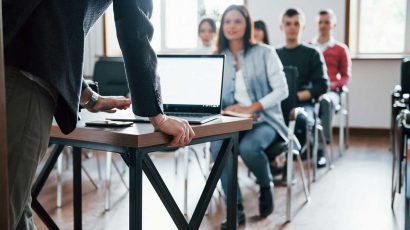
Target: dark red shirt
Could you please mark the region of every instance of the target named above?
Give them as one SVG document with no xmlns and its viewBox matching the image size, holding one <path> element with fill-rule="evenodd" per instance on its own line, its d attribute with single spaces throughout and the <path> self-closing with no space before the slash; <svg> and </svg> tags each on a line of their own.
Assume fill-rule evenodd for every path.
<svg viewBox="0 0 410 230">
<path fill-rule="evenodd" d="M 326 46 L 328 47 L 323 51 L 323 55 L 326 63 L 328 75 L 331 83 L 330 87 L 332 91 L 336 91 L 348 83 L 349 79 L 351 76 L 351 66 L 352 66 L 348 48 L 345 44 L 338 42 L 333 39 L 331 39 Z M 320 49 L 323 50 L 325 45 L 321 45 L 317 41 L 312 43 Z"/>
</svg>

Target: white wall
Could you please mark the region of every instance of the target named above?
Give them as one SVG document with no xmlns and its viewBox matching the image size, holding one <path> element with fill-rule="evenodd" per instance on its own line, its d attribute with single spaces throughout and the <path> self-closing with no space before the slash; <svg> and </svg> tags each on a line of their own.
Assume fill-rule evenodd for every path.
<svg viewBox="0 0 410 230">
<path fill-rule="evenodd" d="M 399 83 L 400 75 L 400 60 L 353 60 L 352 80 L 349 85 L 350 93 L 350 127 L 377 128 L 388 128 L 390 116 L 390 93 L 394 85 Z M 248 5 L 252 15 L 256 19 L 262 19 L 268 24 L 271 42 L 275 46 L 282 44 L 284 40 L 282 34 L 279 29 L 280 17 L 280 13 L 285 9 L 289 7 L 296 7 L 300 8 L 305 12 L 307 20 L 306 30 L 304 36 L 305 40 L 310 41 L 315 34 L 315 15 L 320 9 L 327 8 L 332 8 L 338 16 L 338 26 L 334 36 L 339 40 L 343 41 L 344 35 L 345 5 L 345 0 L 332 1 L 326 0 L 312 0 L 308 1 L 296 0 L 248 0 Z M 93 67 L 96 60 L 95 55 L 102 55 L 102 25 L 99 21 L 90 32 L 86 41 L 84 63 L 84 70 L 86 75 L 92 75 Z"/>
<path fill-rule="evenodd" d="M 377 128 L 389 128 L 390 102 L 390 93 L 394 85 L 399 83 L 400 75 L 400 60 L 353 60 L 352 75 L 352 80 L 349 85 L 350 93 L 350 127 Z M 265 21 L 268 25 L 271 44 L 276 47 L 284 45 L 284 38 L 279 28 L 280 22 L 280 16 L 283 11 L 290 7 L 303 9 L 307 20 L 306 27 L 303 37 L 303 41 L 309 41 L 315 36 L 316 32 L 315 18 L 319 10 L 329 8 L 334 10 L 338 19 L 338 23 L 334 35 L 338 41 L 344 41 L 345 15 L 345 0 L 334 1 L 324 0 L 311 0 L 307 1 L 297 0 L 248 0 L 248 6 L 252 16 L 256 20 L 261 19 Z"/>
<path fill-rule="evenodd" d="M 248 0 L 248 6 L 251 14 L 255 21 L 260 19 L 265 21 L 269 28 L 269 36 L 272 45 L 276 47 L 284 45 L 284 37 L 281 31 L 280 31 L 281 15 L 287 8 L 299 8 L 305 13 L 306 19 L 306 24 L 305 31 L 303 36 L 304 40 L 309 41 L 316 35 L 316 26 L 315 22 L 317 14 L 320 10 L 330 8 L 334 10 L 338 18 L 337 26 L 334 35 L 338 40 L 342 41 L 344 40 L 345 16 L 345 1 L 343 0 L 332 1 L 326 0 L 273 0 Z"/>
<path fill-rule="evenodd" d="M 394 86 L 395 85 L 400 83 L 400 60 L 353 60 L 352 82 L 349 84 L 350 96 L 350 123 L 352 127 L 379 128 L 389 128 L 390 124 L 390 94 Z"/>
<path fill-rule="evenodd" d="M 92 76 L 95 62 L 98 60 L 97 56 L 101 56 L 103 53 L 103 31 L 102 18 L 100 18 L 91 29 L 88 34 L 85 41 L 84 54 L 84 75 L 88 76 Z"/>
</svg>

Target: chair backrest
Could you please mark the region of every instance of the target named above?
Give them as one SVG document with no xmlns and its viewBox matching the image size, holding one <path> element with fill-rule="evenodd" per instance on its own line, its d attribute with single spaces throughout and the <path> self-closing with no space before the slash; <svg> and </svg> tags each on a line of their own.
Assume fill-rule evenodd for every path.
<svg viewBox="0 0 410 230">
<path fill-rule="evenodd" d="M 402 94 L 410 93 L 410 57 L 406 57 L 408 58 L 403 59 L 401 66 L 401 80 Z"/>
<path fill-rule="evenodd" d="M 289 121 L 289 117 L 290 113 L 293 108 L 297 107 L 297 102 L 298 102 L 297 98 L 298 86 L 298 79 L 299 73 L 297 67 L 291 66 L 285 66 L 284 69 L 285 74 L 287 81 L 289 93 L 289 96 L 284 100 L 281 103 L 282 110 L 285 121 L 288 126 Z"/>
<path fill-rule="evenodd" d="M 96 63 L 94 68 L 93 81 L 98 82 L 99 90 L 99 94 L 106 96 L 126 96 L 129 91 L 125 70 L 123 59 L 120 57 L 101 57 Z"/>
</svg>

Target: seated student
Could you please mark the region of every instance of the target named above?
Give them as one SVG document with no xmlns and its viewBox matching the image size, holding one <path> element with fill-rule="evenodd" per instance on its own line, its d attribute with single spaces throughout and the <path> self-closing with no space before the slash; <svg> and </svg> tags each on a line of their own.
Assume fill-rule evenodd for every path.
<svg viewBox="0 0 410 230">
<path fill-rule="evenodd" d="M 309 127 L 312 128 L 314 124 L 314 100 L 317 100 L 320 96 L 328 91 L 329 83 L 325 64 L 322 55 L 314 48 L 301 44 L 301 40 L 302 30 L 304 29 L 305 21 L 303 13 L 297 9 L 287 9 L 282 17 L 281 29 L 284 33 L 286 41 L 286 45 L 283 47 L 276 50 L 284 66 L 292 66 L 297 67 L 299 73 L 298 84 L 298 91 L 297 95 L 298 101 L 298 106 L 304 107 L 305 110 L 308 114 L 308 121 L 298 120 L 296 125 L 295 134 L 303 146 L 305 142 L 306 131 L 305 129 L 307 121 Z M 323 155 L 323 151 L 319 151 L 318 162 L 318 166 L 322 167 L 326 164 L 326 160 Z"/>
<path fill-rule="evenodd" d="M 225 111 L 252 114 L 258 118 L 251 130 L 241 133 L 239 143 L 239 153 L 245 164 L 256 177 L 260 187 L 259 206 L 260 216 L 265 217 L 273 212 L 274 206 L 272 176 L 270 172 L 268 159 L 264 150 L 277 138 L 287 139 L 287 130 L 281 110 L 280 102 L 288 97 L 288 88 L 282 65 L 274 49 L 266 45 L 253 43 L 253 25 L 247 7 L 239 5 L 230 5 L 222 15 L 221 26 L 218 37 L 217 52 L 226 55 L 226 62 L 223 87 L 223 99 L 222 104 Z M 245 224 L 245 219 L 241 193 L 238 185 L 238 224 Z M 211 153 L 215 160 L 222 143 L 221 141 L 211 143 Z M 227 192 L 227 173 L 225 169 L 222 173 L 221 180 L 224 191 Z M 221 226 L 224 230 L 226 225 L 224 220 Z"/>
<path fill-rule="evenodd" d="M 215 52 L 215 45 L 214 40 L 216 33 L 216 25 L 214 20 L 210 18 L 205 18 L 200 21 L 200 22 L 198 26 L 198 36 L 200 40 L 199 43 L 198 47 L 190 51 L 189 52 L 189 53 L 194 54 L 211 54 Z"/>
<path fill-rule="evenodd" d="M 336 26 L 336 14 L 330 9 L 320 11 L 317 17 L 318 33 L 319 33 L 317 37 L 313 39 L 312 44 L 322 52 L 327 66 L 327 71 L 330 81 L 330 87 L 331 91 L 326 94 L 332 101 L 333 105 L 340 105 L 340 98 L 339 93 L 343 86 L 347 85 L 348 82 L 351 75 L 351 67 L 352 65 L 347 45 L 340 42 L 336 41 L 332 34 L 333 31 Z M 325 133 L 327 140 L 330 140 L 330 130 L 331 123 L 330 118 L 330 114 L 326 112 L 329 109 L 323 109 L 321 114 L 322 124 L 324 127 Z M 323 104 L 322 107 L 327 104 Z"/>
<path fill-rule="evenodd" d="M 256 43 L 265 43 L 263 44 L 269 45 L 269 38 L 267 28 L 265 22 L 261 20 L 259 20 L 254 22 L 254 38 Z"/>
<path fill-rule="evenodd" d="M 272 176 L 270 172 L 268 158 L 264 151 L 277 137 L 287 140 L 287 130 L 280 106 L 280 102 L 288 97 L 288 87 L 281 63 L 274 49 L 266 45 L 253 43 L 252 32 L 253 25 L 248 11 L 245 6 L 231 5 L 223 12 L 217 47 L 217 52 L 226 55 L 226 63 L 224 77 L 222 105 L 225 111 L 229 111 L 241 113 L 254 114 L 258 119 L 251 130 L 241 133 L 239 143 L 239 153 L 245 164 L 257 178 L 257 182 L 260 186 L 259 207 L 260 216 L 265 217 L 272 213 L 274 208 Z M 243 209 L 241 192 L 238 185 L 238 224 L 245 224 L 245 217 Z M 222 143 L 218 141 L 211 144 L 211 152 L 215 160 Z M 221 177 L 222 185 L 226 193 L 227 190 L 227 173 L 224 169 Z M 227 228 L 224 221 L 221 228 Z"/>
</svg>

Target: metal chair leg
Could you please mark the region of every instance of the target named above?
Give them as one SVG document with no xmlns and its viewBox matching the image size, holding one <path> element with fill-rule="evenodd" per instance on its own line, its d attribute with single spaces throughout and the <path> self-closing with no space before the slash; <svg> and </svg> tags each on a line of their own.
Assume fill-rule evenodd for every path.
<svg viewBox="0 0 410 230">
<path fill-rule="evenodd" d="M 84 164 L 81 164 L 81 168 L 84 172 L 87 177 L 94 187 L 96 189 L 100 188 L 99 187 L 92 178 L 88 171 L 87 170 L 83 165 Z"/>
<path fill-rule="evenodd" d="M 404 177 L 405 183 L 404 181 L 405 186 L 404 187 L 405 207 L 405 229 L 409 229 L 410 227 L 410 196 L 409 191 L 410 191 L 408 186 L 410 186 L 408 182 L 409 182 L 408 174 L 410 173 L 409 171 L 410 169 L 408 165 L 410 163 L 406 160 L 410 158 L 407 157 L 408 151 L 408 136 L 406 135 L 405 134 L 403 138 L 404 144 L 404 150 L 402 154 L 406 156 L 404 160 Z"/>
<path fill-rule="evenodd" d="M 318 125 L 319 119 L 317 118 L 315 119 L 314 130 L 314 140 L 312 161 L 311 162 L 313 170 L 313 182 L 315 182 L 317 177 L 317 170 L 318 152 L 318 136 L 319 138 L 318 131 Z"/>
<path fill-rule="evenodd" d="M 345 149 L 348 149 L 349 147 L 349 93 L 347 92 L 345 92 L 345 103 L 344 107 L 345 123 Z"/>
<path fill-rule="evenodd" d="M 68 167 L 70 149 L 71 147 L 68 146 L 64 148 L 63 152 L 59 157 L 57 163 L 57 208 L 61 208 L 62 206 L 62 197 L 63 193 L 62 184 L 63 161 L 64 156 L 65 157 L 66 165 L 67 169 Z M 99 187 L 99 186 L 94 180 L 89 173 L 85 167 L 81 163 L 81 168 L 84 172 L 87 177 L 94 187 L 96 189 L 100 188 Z M 82 154 L 88 158 L 87 153 Z M 97 167 L 99 167 L 99 163 L 97 163 Z"/>
<path fill-rule="evenodd" d="M 187 208 L 188 202 L 188 184 L 189 160 L 189 149 L 188 147 L 184 147 L 184 184 L 184 215 L 187 216 L 188 214 L 188 206 Z"/>
<path fill-rule="evenodd" d="M 344 128 L 345 122 L 345 118 L 343 110 L 341 110 L 339 116 L 339 156 L 342 157 L 344 153 L 345 146 L 344 142 L 345 144 L 344 136 L 345 138 L 345 126 Z"/>
<path fill-rule="evenodd" d="M 300 170 L 300 172 L 304 189 L 306 200 L 308 202 L 310 202 L 310 193 L 307 185 L 306 176 L 305 174 L 303 165 L 301 157 L 299 153 L 297 151 L 293 154 L 297 156 L 297 160 L 299 164 Z"/>
<path fill-rule="evenodd" d="M 392 209 L 394 207 L 395 197 L 396 193 L 399 191 L 399 187 L 400 185 L 399 181 L 401 170 L 401 154 L 402 154 L 401 150 L 402 136 L 401 138 L 402 132 L 402 127 L 400 126 L 402 118 L 402 114 L 399 114 L 394 120 L 393 128 L 392 133 L 393 133 L 392 144 L 393 161 L 392 174 L 392 178 L 391 205 Z"/>
<path fill-rule="evenodd" d="M 391 143 L 391 147 L 393 156 L 392 173 L 391 195 L 391 206 L 392 210 L 394 208 L 394 204 L 396 192 L 396 179 L 395 181 L 396 175 L 396 161 L 398 160 L 397 157 L 396 148 L 397 142 L 396 138 L 398 138 L 396 135 L 396 126 L 395 122 L 392 126 L 391 134 L 392 136 Z"/>
<path fill-rule="evenodd" d="M 111 191 L 110 187 L 111 181 L 111 166 L 112 152 L 107 152 L 106 155 L 106 171 L 105 190 L 105 210 L 110 210 L 111 204 Z"/>
<path fill-rule="evenodd" d="M 175 154 L 174 157 L 174 172 L 176 176 L 178 173 L 178 161 L 179 157 L 180 149 L 178 149 L 173 153 Z"/>
<path fill-rule="evenodd" d="M 327 166 L 330 171 L 333 167 L 333 163 L 331 155 L 328 150 L 328 144 L 327 146 L 326 141 L 324 133 L 323 126 L 319 126 L 318 129 L 319 130 L 321 139 L 324 146 L 324 148 L 323 150 L 325 154 L 326 158 L 327 162 L 328 160 Z"/>
<path fill-rule="evenodd" d="M 61 208 L 62 206 L 62 178 L 63 164 L 63 160 L 64 154 L 60 154 L 57 161 L 57 208 Z"/>
<path fill-rule="evenodd" d="M 286 214 L 286 219 L 289 223 L 292 219 L 292 188 L 293 168 L 293 157 L 294 141 L 294 137 L 295 121 L 290 121 L 289 124 L 289 128 L 288 139 L 289 139 L 288 143 L 287 162 L 287 166 L 286 170 L 287 170 L 286 178 L 287 186 L 287 193 Z"/>
<path fill-rule="evenodd" d="M 101 184 L 102 180 L 102 176 L 100 162 L 100 157 L 98 153 L 94 155 L 96 155 L 96 161 L 97 165 L 98 175 L 99 184 Z"/>
<path fill-rule="evenodd" d="M 286 217 L 287 221 L 289 221 L 289 223 L 292 219 L 292 187 L 293 167 L 293 140 L 289 140 L 289 147 L 287 155 L 287 176 L 286 180 L 287 182 L 287 192 Z"/>
<path fill-rule="evenodd" d="M 129 191 L 129 188 L 123 176 L 124 175 L 121 171 L 114 159 L 112 157 L 112 163 L 114 167 L 114 168 L 117 172 L 122 182 L 128 191 Z"/>
<path fill-rule="evenodd" d="M 65 162 L 66 162 L 65 166 L 65 170 L 68 170 L 69 168 L 70 154 L 71 150 L 68 150 L 72 148 L 71 146 L 66 146 L 63 151 L 63 155 L 65 156 Z"/>
<path fill-rule="evenodd" d="M 122 176 L 124 176 L 128 167 L 127 167 L 126 163 L 122 160 L 121 159 L 120 163 L 122 167 L 122 173 L 121 171 Z"/>
</svg>

